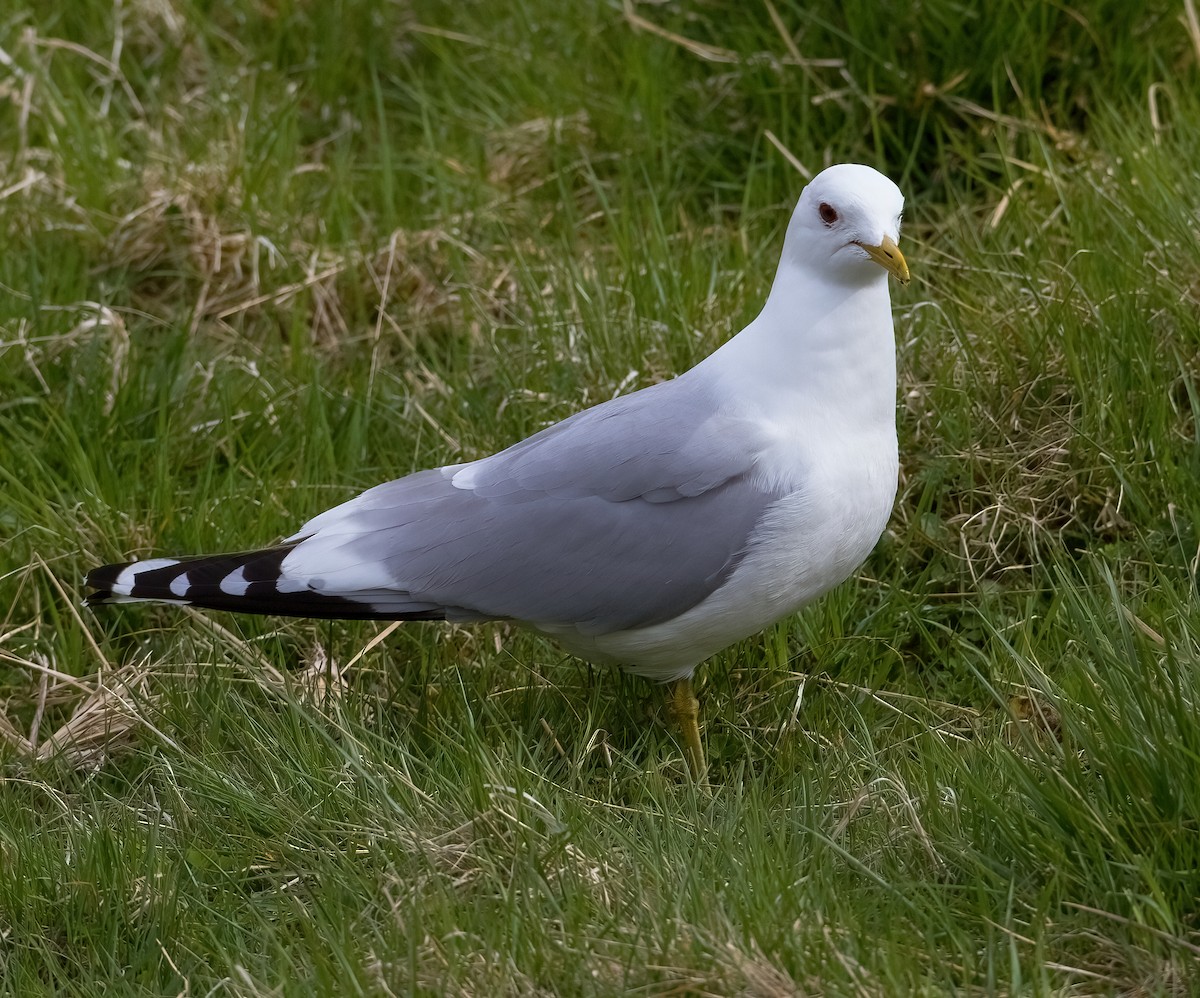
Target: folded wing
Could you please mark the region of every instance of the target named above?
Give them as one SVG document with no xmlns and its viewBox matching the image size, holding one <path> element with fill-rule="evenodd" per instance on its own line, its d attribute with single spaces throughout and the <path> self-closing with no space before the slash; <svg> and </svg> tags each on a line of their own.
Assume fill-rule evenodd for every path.
<svg viewBox="0 0 1200 998">
<path fill-rule="evenodd" d="M 252 612 L 391 619 L 442 617 L 454 620 L 510 618 L 541 626 L 600 634 L 668 621 L 703 600 L 732 573 L 766 507 L 777 498 L 754 470 L 762 433 L 748 422 L 722 415 L 713 400 L 679 379 L 593 407 L 484 460 L 418 473 L 374 488 L 310 521 L 280 547 L 270 551 L 160 564 L 139 573 L 135 564 L 98 569 L 88 580 L 110 599 L 167 599 Z"/>
</svg>

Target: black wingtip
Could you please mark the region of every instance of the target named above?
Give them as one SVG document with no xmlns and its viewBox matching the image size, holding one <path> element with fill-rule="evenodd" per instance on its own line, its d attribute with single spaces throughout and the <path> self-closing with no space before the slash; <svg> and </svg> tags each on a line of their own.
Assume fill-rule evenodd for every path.
<svg viewBox="0 0 1200 998">
<path fill-rule="evenodd" d="M 85 599 L 90 600 L 112 596 L 111 591 L 120 573 L 130 565 L 136 563 L 126 562 L 105 565 L 90 570 L 86 575 L 84 584 L 87 588 L 103 591 L 93 595 L 89 594 Z"/>
<path fill-rule="evenodd" d="M 111 564 L 93 569 L 86 574 L 85 585 L 93 591 L 84 595 L 84 605 L 90 607 L 136 601 L 160 602 L 242 613 L 321 619 L 416 620 L 441 620 L 446 618 L 446 608 L 414 601 L 408 606 L 378 608 L 369 601 L 354 599 L 352 594 L 340 595 L 307 590 L 280 592 L 275 584 L 280 579 L 282 562 L 296 545 L 290 544 L 277 547 L 233 554 L 149 560 Z M 222 580 L 240 568 L 243 590 L 235 595 L 222 588 Z M 131 567 L 134 571 L 121 578 Z"/>
</svg>

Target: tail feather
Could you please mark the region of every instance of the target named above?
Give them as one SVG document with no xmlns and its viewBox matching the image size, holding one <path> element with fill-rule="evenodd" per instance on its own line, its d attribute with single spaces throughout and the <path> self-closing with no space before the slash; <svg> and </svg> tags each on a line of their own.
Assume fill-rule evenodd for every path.
<svg viewBox="0 0 1200 998">
<path fill-rule="evenodd" d="M 396 593 L 382 600 L 379 593 L 361 593 L 362 598 L 321 592 L 300 581 L 283 577 L 282 562 L 296 545 L 291 544 L 255 551 L 208 556 L 156 559 L 107 565 L 89 571 L 85 584 L 94 591 L 85 596 L 85 605 L 145 601 L 173 603 L 244 613 L 330 619 L 445 620 L 447 608 L 411 601 Z"/>
</svg>

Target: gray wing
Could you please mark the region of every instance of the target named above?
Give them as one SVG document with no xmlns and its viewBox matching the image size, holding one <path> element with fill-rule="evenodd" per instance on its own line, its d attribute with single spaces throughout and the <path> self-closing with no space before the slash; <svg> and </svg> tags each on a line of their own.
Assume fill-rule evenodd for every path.
<svg viewBox="0 0 1200 998">
<path fill-rule="evenodd" d="M 422 472 L 375 488 L 309 522 L 294 537 L 300 541 L 282 563 L 283 577 L 322 592 L 367 602 L 382 615 L 415 606 L 444 608 L 452 619 L 512 618 L 540 625 L 573 625 L 584 633 L 605 633 L 667 621 L 700 602 L 724 581 L 737 564 L 766 505 L 778 498 L 753 468 L 764 439 L 752 422 L 721 415 L 705 392 L 675 380 L 588 409 L 493 456 L 474 463 Z"/>
</svg>

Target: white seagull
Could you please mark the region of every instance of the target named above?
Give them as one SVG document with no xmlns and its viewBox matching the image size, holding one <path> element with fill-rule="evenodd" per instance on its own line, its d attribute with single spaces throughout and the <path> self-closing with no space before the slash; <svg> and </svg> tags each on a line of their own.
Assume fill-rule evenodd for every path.
<svg viewBox="0 0 1200 998">
<path fill-rule="evenodd" d="M 276 546 L 243 553 L 145 560 L 99 567 L 88 574 L 89 604 L 151 600 L 257 614 L 379 620 L 517 621 L 545 634 L 588 661 L 614 665 L 673 687 L 671 701 L 682 728 L 688 768 L 699 781 L 705 766 L 691 679 L 699 664 L 725 647 L 793 613 L 849 577 L 873 549 L 889 518 L 898 484 L 895 347 L 887 276 L 907 284 L 910 272 L 897 244 L 904 196 L 888 178 L 866 165 L 843 164 L 825 169 L 806 186 L 791 217 L 774 283 L 758 317 L 698 365 L 676 378 L 586 409 L 490 457 L 415 473 L 375 487 L 317 516 Z"/>
</svg>

